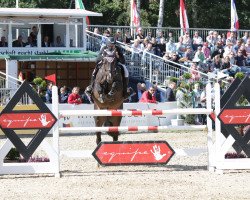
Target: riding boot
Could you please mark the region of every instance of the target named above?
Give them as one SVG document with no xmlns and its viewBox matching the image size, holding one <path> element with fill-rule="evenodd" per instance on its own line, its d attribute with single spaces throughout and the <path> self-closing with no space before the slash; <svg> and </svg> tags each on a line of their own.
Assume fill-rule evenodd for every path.
<svg viewBox="0 0 250 200">
<path fill-rule="evenodd" d="M 97 71 L 98 73 L 99 68 L 97 65 L 93 72 L 91 78 L 91 82 L 89 86 L 88 85 L 85 91 L 86 94 L 90 97 L 91 97 L 93 88 L 94 86 L 94 82 L 96 77 Z"/>
</svg>

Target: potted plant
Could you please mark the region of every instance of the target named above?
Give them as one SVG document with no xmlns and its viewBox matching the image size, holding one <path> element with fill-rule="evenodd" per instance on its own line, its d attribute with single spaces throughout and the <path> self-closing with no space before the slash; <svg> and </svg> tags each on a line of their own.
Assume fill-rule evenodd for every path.
<svg viewBox="0 0 250 200">
<path fill-rule="evenodd" d="M 46 89 L 47 85 L 45 80 L 44 80 L 40 77 L 36 77 L 33 81 L 34 85 L 35 83 L 35 88 L 39 96 L 43 99 L 45 98 L 45 92 L 44 92 Z"/>
</svg>

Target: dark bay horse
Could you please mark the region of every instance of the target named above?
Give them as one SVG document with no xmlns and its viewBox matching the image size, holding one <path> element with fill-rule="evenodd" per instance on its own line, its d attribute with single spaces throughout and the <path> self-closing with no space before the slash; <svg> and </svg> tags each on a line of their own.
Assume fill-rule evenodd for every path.
<svg viewBox="0 0 250 200">
<path fill-rule="evenodd" d="M 123 109 L 123 103 L 124 99 L 123 94 L 123 77 L 121 68 L 118 64 L 118 60 L 116 57 L 116 50 L 110 51 L 106 50 L 103 55 L 102 61 L 99 64 L 99 69 L 97 73 L 96 78 L 94 83 L 92 96 L 94 103 L 94 110 L 98 110 L 102 109 L 109 110 Z M 95 127 L 108 126 L 119 126 L 121 121 L 122 117 L 116 116 L 99 116 L 95 117 Z M 108 132 L 109 136 L 113 137 L 113 141 L 117 141 L 118 139 L 119 132 Z M 101 132 L 96 132 L 96 142 L 98 145 L 101 141 Z"/>
</svg>

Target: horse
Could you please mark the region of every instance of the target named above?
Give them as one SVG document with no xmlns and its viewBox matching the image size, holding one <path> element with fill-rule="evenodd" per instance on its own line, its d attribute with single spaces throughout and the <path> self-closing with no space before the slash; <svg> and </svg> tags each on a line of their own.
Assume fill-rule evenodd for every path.
<svg viewBox="0 0 250 200">
<path fill-rule="evenodd" d="M 115 110 L 123 108 L 123 103 L 124 99 L 123 94 L 123 76 L 121 67 L 118 64 L 118 60 L 116 56 L 116 50 L 111 51 L 106 49 L 102 59 L 99 64 L 99 69 L 96 75 L 94 82 L 92 96 L 91 96 L 94 102 L 94 109 L 97 110 L 105 109 L 106 110 Z M 95 127 L 108 126 L 119 126 L 121 122 L 122 116 L 95 116 Z M 118 141 L 119 131 L 115 132 L 108 132 L 109 136 L 113 137 L 113 141 Z M 101 141 L 101 132 L 96 132 L 96 142 L 98 145 Z"/>
</svg>

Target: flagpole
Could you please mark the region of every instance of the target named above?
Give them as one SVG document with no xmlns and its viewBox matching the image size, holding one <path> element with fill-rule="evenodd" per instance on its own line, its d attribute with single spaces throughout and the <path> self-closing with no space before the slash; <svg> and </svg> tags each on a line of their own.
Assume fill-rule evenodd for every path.
<svg viewBox="0 0 250 200">
<path fill-rule="evenodd" d="M 130 0 L 130 23 L 131 35 L 133 35 L 133 1 L 135 0 Z"/>
<path fill-rule="evenodd" d="M 19 28 L 17 28 L 16 31 L 16 38 L 18 38 L 19 34 Z M 16 0 L 16 8 L 19 8 L 19 0 Z"/>
</svg>

